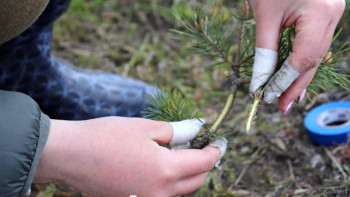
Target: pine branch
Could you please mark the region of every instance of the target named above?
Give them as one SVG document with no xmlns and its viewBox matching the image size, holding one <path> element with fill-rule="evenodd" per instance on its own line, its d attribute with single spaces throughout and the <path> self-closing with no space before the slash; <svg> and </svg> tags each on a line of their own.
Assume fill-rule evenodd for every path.
<svg viewBox="0 0 350 197">
<path fill-rule="evenodd" d="M 235 65 L 231 60 L 230 61 L 228 57 L 219 46 L 215 44 L 207 34 L 204 33 L 206 32 L 201 32 L 201 35 L 203 35 L 203 37 L 208 43 L 210 45 L 215 49 L 220 57 L 226 62 L 232 66 L 236 66 Z"/>
<path fill-rule="evenodd" d="M 223 16 L 219 12 L 214 14 L 214 10 L 210 16 L 205 16 L 201 7 L 199 7 L 197 13 L 191 16 L 189 16 L 181 9 L 174 10 L 173 13 L 176 19 L 182 26 L 185 30 L 178 30 L 172 29 L 171 31 L 177 34 L 172 38 L 179 40 L 192 42 L 193 45 L 189 48 L 194 52 L 207 57 L 211 59 L 215 59 L 220 58 L 221 60 L 218 64 L 226 63 L 232 66 L 234 65 L 233 61 L 229 58 L 228 54 L 231 48 L 234 44 L 234 31 L 228 29 L 229 25 L 224 25 L 226 24 Z"/>
<path fill-rule="evenodd" d="M 246 24 L 249 12 L 248 0 L 245 0 L 241 17 L 238 17 L 240 22 L 239 33 L 239 39 L 236 52 L 233 56 L 234 62 L 227 56 L 231 47 L 235 44 L 234 42 L 235 36 L 233 31 L 228 34 L 224 24 L 222 18 L 219 14 L 213 14 L 210 16 L 203 17 L 203 10 L 200 8 L 195 16 L 190 17 L 178 10 L 174 11 L 174 16 L 185 29 L 185 31 L 171 30 L 178 35 L 174 39 L 196 42 L 192 46 L 193 51 L 202 55 L 215 59 L 220 57 L 223 61 L 215 64 L 228 63 L 231 67 L 233 72 L 227 77 L 231 84 L 231 90 L 224 106 L 219 115 L 210 129 L 211 134 L 212 133 L 216 132 L 226 117 L 233 105 L 239 86 L 247 81 L 247 79 L 242 80 L 240 77 L 240 66 L 247 63 L 253 59 L 254 53 L 254 42 L 250 42 L 245 40 L 252 40 L 251 38 L 246 39 Z M 255 32 L 252 31 L 254 23 L 248 23 L 248 28 L 249 32 Z"/>
</svg>

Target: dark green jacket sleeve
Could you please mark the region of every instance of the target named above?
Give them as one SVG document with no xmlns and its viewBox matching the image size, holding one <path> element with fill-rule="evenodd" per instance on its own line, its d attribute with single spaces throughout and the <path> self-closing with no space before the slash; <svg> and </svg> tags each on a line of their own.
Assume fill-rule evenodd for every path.
<svg viewBox="0 0 350 197">
<path fill-rule="evenodd" d="M 48 137 L 50 119 L 46 115 L 42 113 L 39 107 L 34 100 L 24 94 L 16 92 L 2 91 L 0 89 L 0 197 L 6 197 L 27 196 L 30 192 L 30 188 L 40 156 Z"/>
</svg>

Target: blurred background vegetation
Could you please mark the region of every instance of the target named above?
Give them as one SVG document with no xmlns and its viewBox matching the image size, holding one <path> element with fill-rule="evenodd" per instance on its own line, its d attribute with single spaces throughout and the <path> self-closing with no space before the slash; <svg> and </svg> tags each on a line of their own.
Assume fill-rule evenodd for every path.
<svg viewBox="0 0 350 197">
<path fill-rule="evenodd" d="M 182 6 L 185 11 L 190 13 L 194 11 L 193 7 L 200 3 L 207 9 L 219 9 L 229 21 L 242 7 L 242 0 L 235 1 L 223 0 L 204 0 L 200 1 L 190 0 L 73 0 L 69 9 L 55 24 L 52 54 L 82 68 L 101 70 L 142 80 L 159 87 L 171 86 L 178 89 L 188 97 L 193 99 L 204 118 L 210 123 L 216 118 L 227 96 L 228 86 L 223 67 L 210 67 L 212 61 L 192 53 L 188 49 L 188 43 L 181 42 L 171 39 L 172 33 L 168 30 L 182 28 L 174 19 L 171 10 Z M 248 104 L 252 102 L 246 85 L 238 93 L 234 107 L 223 127 L 228 129 L 229 148 L 221 167 L 210 173 L 204 186 L 199 191 L 188 196 L 307 196 L 309 191 L 315 188 L 332 186 L 343 187 L 349 187 L 350 163 L 350 148 L 347 144 L 329 148 L 316 146 L 308 140 L 302 121 L 307 111 L 313 107 L 322 103 L 334 100 L 350 100 L 348 91 L 336 89 L 313 98 L 297 106 L 288 118 L 283 118 L 276 105 L 264 105 L 260 107 L 256 123 L 249 134 L 244 133 L 245 123 L 249 108 Z M 86 196 L 68 186 L 55 184 L 32 186 L 33 196 Z M 333 47 L 339 46 L 350 39 L 350 6 L 347 5 L 346 11 L 339 25 L 344 29 L 339 40 Z M 349 61 L 336 65 L 345 73 L 349 73 Z M 340 165 L 340 170 L 331 158 L 336 158 Z M 233 28 L 239 24 L 232 24 Z"/>
</svg>

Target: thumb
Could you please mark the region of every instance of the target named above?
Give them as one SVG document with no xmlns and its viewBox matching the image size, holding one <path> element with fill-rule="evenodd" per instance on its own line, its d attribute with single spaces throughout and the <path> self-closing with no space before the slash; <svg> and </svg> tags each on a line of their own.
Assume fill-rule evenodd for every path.
<svg viewBox="0 0 350 197">
<path fill-rule="evenodd" d="M 278 50 L 279 37 L 280 31 L 280 20 L 272 20 L 265 16 L 264 14 L 256 13 L 256 34 L 257 32 L 256 41 L 256 47 L 254 63 L 253 68 L 253 74 L 250 86 L 250 91 L 253 92 L 257 91 L 260 87 L 266 83 L 274 72 L 276 67 L 277 59 L 278 55 L 276 51 Z"/>
</svg>

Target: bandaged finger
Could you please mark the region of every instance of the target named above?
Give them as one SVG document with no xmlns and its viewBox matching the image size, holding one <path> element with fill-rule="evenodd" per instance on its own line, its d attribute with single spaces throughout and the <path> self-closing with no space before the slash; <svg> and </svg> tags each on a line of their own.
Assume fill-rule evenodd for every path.
<svg viewBox="0 0 350 197">
<path fill-rule="evenodd" d="M 253 68 L 253 74 L 250 85 L 250 91 L 253 92 L 257 91 L 259 88 L 267 82 L 274 72 L 276 67 L 278 54 L 276 53 L 278 52 L 268 49 L 256 47 L 255 54 L 255 56 Z"/>
<path fill-rule="evenodd" d="M 295 80 L 300 74 L 291 64 L 288 58 L 284 63 L 279 71 L 272 77 L 268 83 L 264 92 L 264 101 L 267 103 L 271 103 L 279 97 Z"/>
<path fill-rule="evenodd" d="M 176 122 L 171 122 L 170 124 L 172 125 L 173 129 L 173 137 L 170 143 L 168 144 L 173 145 L 183 145 L 188 144 L 189 141 L 196 137 L 196 136 L 201 129 L 204 123 L 205 125 L 205 120 L 203 119 L 187 119 L 189 120 L 185 120 Z"/>
</svg>

